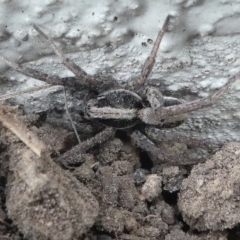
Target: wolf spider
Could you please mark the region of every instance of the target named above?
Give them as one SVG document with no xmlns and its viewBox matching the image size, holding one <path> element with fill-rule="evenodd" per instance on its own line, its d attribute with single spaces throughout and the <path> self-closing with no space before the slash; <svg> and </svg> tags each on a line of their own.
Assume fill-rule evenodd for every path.
<svg viewBox="0 0 240 240">
<path fill-rule="evenodd" d="M 153 141 L 176 142 L 185 143 L 188 145 L 196 145 L 199 147 L 207 147 L 212 144 L 204 140 L 200 140 L 186 136 L 180 133 L 163 130 L 164 126 L 182 122 L 186 117 L 186 113 L 210 106 L 215 103 L 218 99 L 236 80 L 237 76 L 231 77 L 224 86 L 211 96 L 198 100 L 186 103 L 179 99 L 163 96 L 157 88 L 145 86 L 146 80 L 152 70 L 159 47 L 164 34 L 168 27 L 171 16 L 168 16 L 159 32 L 149 57 L 146 60 L 142 69 L 141 75 L 135 83 L 132 90 L 127 90 L 120 87 L 117 82 L 110 82 L 105 91 L 101 90 L 104 84 L 88 74 L 63 54 L 52 38 L 51 38 L 35 25 L 33 26 L 38 33 L 47 40 L 64 65 L 75 74 L 76 78 L 69 80 L 69 78 L 61 78 L 57 76 L 49 75 L 42 72 L 21 66 L 1 55 L 0 58 L 11 67 L 17 71 L 32 78 L 38 79 L 53 85 L 61 85 L 71 87 L 76 87 L 84 85 L 96 91 L 99 95 L 94 99 L 90 100 L 86 103 L 85 116 L 87 119 L 96 120 L 107 126 L 104 130 L 88 140 L 80 143 L 58 158 L 63 159 L 69 158 L 69 165 L 76 163 L 76 156 L 84 158 L 86 152 L 91 148 L 107 140 L 112 137 L 117 129 L 124 129 L 137 146 L 146 151 L 152 154 L 163 161 L 176 161 L 167 158 L 161 150 L 155 145 Z"/>
</svg>

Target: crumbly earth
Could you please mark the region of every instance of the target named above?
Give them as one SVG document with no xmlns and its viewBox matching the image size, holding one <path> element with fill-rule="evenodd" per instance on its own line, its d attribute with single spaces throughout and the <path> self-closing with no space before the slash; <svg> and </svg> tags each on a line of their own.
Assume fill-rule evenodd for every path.
<svg viewBox="0 0 240 240">
<path fill-rule="evenodd" d="M 184 219 L 190 226 L 199 230 L 199 231 L 214 230 L 214 231 L 232 228 L 240 223 L 240 173 L 240 143 L 233 142 L 228 144 L 227 144 L 210 159 L 204 163 L 194 166 L 189 177 L 183 181 L 179 197 L 178 205 Z"/>
<path fill-rule="evenodd" d="M 55 158 L 76 144 L 75 135 L 68 130 L 45 123 L 38 114 L 31 114 L 21 118 L 23 122 L 57 153 L 51 158 L 38 158 L 14 135 L 1 126 L 0 151 L 0 195 L 1 199 L 0 216 L 0 239 L 15 240 L 30 240 L 34 239 L 49 240 L 53 239 L 104 240 L 122 239 L 131 240 L 169 240 L 238 239 L 238 227 L 232 228 L 239 222 L 238 187 L 239 189 L 238 165 L 240 144 L 234 143 L 227 145 L 210 160 L 205 163 L 195 166 L 191 165 L 171 165 L 154 161 L 149 165 L 150 157 L 138 150 L 126 136 L 118 135 L 109 141 L 96 147 L 89 152 L 79 166 L 67 168 L 56 164 Z M 171 143 L 169 149 L 174 149 L 170 154 L 175 154 L 178 145 L 175 149 Z M 212 214 L 215 219 L 208 219 Z M 176 195 L 180 192 L 179 199 Z M 229 215 L 225 212 L 229 210 Z"/>
<path fill-rule="evenodd" d="M 58 166 L 47 156 L 39 158 L 30 150 L 10 134 L 7 138 L 8 143 L 9 168 L 5 190 L 6 204 L 6 209 L 7 215 L 18 227 L 27 239 L 71 239 L 80 236 L 92 226 L 98 214 L 99 205 L 97 200 L 88 189 L 68 172 L 63 170 Z M 49 128 L 44 125 L 40 132 Z M 2 134 L 5 132 L 2 129 Z"/>
</svg>

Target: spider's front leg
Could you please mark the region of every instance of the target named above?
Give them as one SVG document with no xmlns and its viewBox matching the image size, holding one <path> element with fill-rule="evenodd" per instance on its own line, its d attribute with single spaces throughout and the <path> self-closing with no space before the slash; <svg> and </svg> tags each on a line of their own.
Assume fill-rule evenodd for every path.
<svg viewBox="0 0 240 240">
<path fill-rule="evenodd" d="M 142 70 L 141 75 L 134 86 L 135 90 L 138 90 L 145 84 L 146 80 L 151 72 L 154 65 L 156 56 L 161 42 L 165 32 L 166 32 L 171 16 L 169 15 L 168 15 L 165 20 L 163 25 L 159 32 L 156 40 L 153 47 L 149 57 L 147 58 L 145 62 Z"/>
<path fill-rule="evenodd" d="M 97 134 L 93 137 L 77 145 L 70 150 L 55 159 L 56 162 L 61 164 L 67 167 L 68 166 L 75 166 L 80 164 L 84 162 L 85 160 L 85 156 L 86 152 L 98 144 L 100 144 L 106 141 L 110 138 L 114 136 L 115 132 L 114 128 L 108 127 L 107 128 L 103 130 L 103 131 Z"/>
<path fill-rule="evenodd" d="M 202 99 L 187 103 L 182 103 L 182 104 L 165 107 L 153 108 L 145 108 L 139 111 L 139 117 L 144 123 L 152 125 L 158 125 L 162 123 L 164 121 L 171 121 L 177 116 L 197 110 L 203 108 L 213 105 L 228 89 L 240 76 L 236 74 L 236 76 L 231 77 L 224 86 L 219 89 L 216 93 L 211 96 Z"/>
</svg>

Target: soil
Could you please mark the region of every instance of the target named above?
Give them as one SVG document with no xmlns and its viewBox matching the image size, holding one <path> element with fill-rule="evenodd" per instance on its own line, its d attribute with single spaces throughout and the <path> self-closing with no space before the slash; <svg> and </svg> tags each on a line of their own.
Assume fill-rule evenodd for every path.
<svg viewBox="0 0 240 240">
<path fill-rule="evenodd" d="M 34 239 L 49 240 L 54 239 L 103 240 L 121 239 L 132 240 L 165 240 L 240 239 L 240 231 L 238 227 L 240 220 L 239 190 L 240 186 L 240 143 L 230 143 L 226 145 L 206 162 L 198 164 L 169 164 L 158 161 L 139 149 L 123 133 L 117 133 L 113 139 L 96 147 L 87 153 L 84 159 L 80 159 L 77 166 L 58 165 L 56 159 L 61 154 L 67 151 L 77 143 L 73 132 L 48 122 L 38 114 L 23 115 L 16 110 L 21 121 L 47 145 L 55 151 L 51 156 L 44 154 L 40 157 L 31 151 L 22 141 L 6 128 L 1 125 L 0 152 L 0 240 L 30 240 Z M 178 154 L 179 145 L 164 145 L 164 149 L 168 149 L 173 154 Z M 184 154 L 186 159 L 192 154 L 186 155 L 187 147 L 183 146 Z"/>
</svg>

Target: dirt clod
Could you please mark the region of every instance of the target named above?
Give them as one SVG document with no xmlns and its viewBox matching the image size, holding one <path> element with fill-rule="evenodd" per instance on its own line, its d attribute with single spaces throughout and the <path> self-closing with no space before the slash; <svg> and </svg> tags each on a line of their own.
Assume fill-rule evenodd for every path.
<svg viewBox="0 0 240 240">
<path fill-rule="evenodd" d="M 152 175 L 148 175 L 146 182 L 143 185 L 141 191 L 141 198 L 142 200 L 146 200 L 151 201 L 159 196 L 162 190 L 161 188 L 162 186 L 162 178 L 159 176 L 155 174 L 150 174 Z"/>
<path fill-rule="evenodd" d="M 228 143 L 210 159 L 204 163 L 194 166 L 189 177 L 183 181 L 179 198 L 178 205 L 185 221 L 192 227 L 201 231 L 210 230 L 221 230 L 234 227 L 240 222 L 240 204 L 239 200 L 240 190 L 240 143 Z"/>
<path fill-rule="evenodd" d="M 20 144 L 14 144 L 12 151 L 10 169 L 11 173 L 8 178 L 8 182 L 6 190 L 6 204 L 8 216 L 15 222 L 27 239 L 69 239 L 80 236 L 88 230 L 93 224 L 98 212 L 98 203 L 89 190 L 69 174 L 61 169 L 47 158 L 39 158 L 32 152 Z"/>
</svg>

